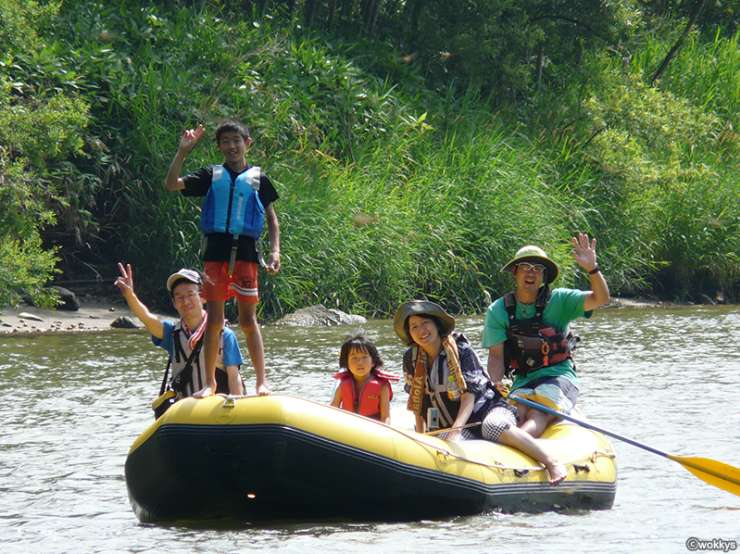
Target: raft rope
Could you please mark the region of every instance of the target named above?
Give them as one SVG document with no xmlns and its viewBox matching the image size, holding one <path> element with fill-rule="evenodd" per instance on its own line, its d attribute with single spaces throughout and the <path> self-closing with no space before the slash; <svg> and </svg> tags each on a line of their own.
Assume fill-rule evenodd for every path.
<svg viewBox="0 0 740 554">
<path fill-rule="evenodd" d="M 488 463 L 477 460 L 474 460 L 452 452 L 436 445 L 432 445 L 421 440 L 417 437 L 397 428 L 390 427 L 395 431 L 413 440 L 422 446 L 436 450 L 437 456 L 453 457 L 456 459 L 484 467 L 513 471 L 520 478 L 529 471 L 546 471 L 545 465 L 537 464 L 536 468 L 528 467 L 519 467 L 509 466 L 499 463 Z M 595 463 L 599 457 L 604 457 L 613 459 L 617 456 L 612 452 L 608 452 L 596 450 L 589 456 L 581 460 L 576 460 L 563 464 L 567 466 L 572 465 L 578 465 L 579 462 L 588 462 Z"/>
<path fill-rule="evenodd" d="M 389 426 L 388 427 L 407 438 L 411 439 L 418 444 L 426 448 L 432 449 L 436 451 L 437 456 L 451 457 L 463 461 L 487 468 L 492 468 L 506 470 L 511 470 L 515 472 L 540 471 L 547 471 L 543 465 L 539 464 L 535 468 L 529 467 L 525 468 L 521 468 L 509 466 L 499 463 L 488 463 L 466 457 L 452 452 L 437 445 L 433 445 L 421 440 L 416 436 L 410 434 L 403 430 Z"/>
<path fill-rule="evenodd" d="M 415 434 L 411 434 L 401 429 L 386 424 L 381 422 L 376 422 L 407 438 L 412 440 L 424 448 L 434 450 L 438 457 L 449 457 L 483 467 L 490 469 L 510 470 L 520 477 L 531 471 L 546 471 L 545 465 L 539 464 L 535 467 L 519 467 L 509 466 L 499 463 L 488 463 L 466 457 L 452 452 L 438 445 L 429 443 L 419 438 L 426 435 Z M 592 455 L 582 460 L 573 461 L 565 464 L 566 466 L 576 464 L 580 461 L 590 461 L 594 464 L 597 457 L 604 457 L 615 458 L 615 454 L 598 450 L 595 450 Z M 222 407 L 229 408 L 233 408 L 236 400 L 251 397 L 248 395 L 219 395 L 224 397 L 224 401 Z M 326 405 L 306 398 L 294 397 L 300 400 L 313 403 L 322 406 Z M 365 417 L 351 412 L 344 411 L 344 413 L 354 415 L 358 417 Z"/>
</svg>

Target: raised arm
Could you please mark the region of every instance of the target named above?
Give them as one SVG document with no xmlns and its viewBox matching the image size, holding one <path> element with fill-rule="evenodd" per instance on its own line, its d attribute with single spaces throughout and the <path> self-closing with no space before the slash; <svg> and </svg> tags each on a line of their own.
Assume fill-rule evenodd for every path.
<svg viewBox="0 0 740 554">
<path fill-rule="evenodd" d="M 139 300 L 134 291 L 134 281 L 132 268 L 130 264 L 126 264 L 126 266 L 119 262 L 118 267 L 120 275 L 113 284 L 118 287 L 128 306 L 131 311 L 145 326 L 152 336 L 162 340 L 164 333 L 164 328 L 161 320 L 152 314 L 146 306 Z"/>
<path fill-rule="evenodd" d="M 577 237 L 572 238 L 573 249 L 572 253 L 576 262 L 589 276 L 591 290 L 587 295 L 584 301 L 584 311 L 590 311 L 600 307 L 608 303 L 610 299 L 609 289 L 604 277 L 598 267 L 596 253 L 596 238 L 589 240 L 588 234 L 580 233 Z"/>
<path fill-rule="evenodd" d="M 185 130 L 181 137 L 178 149 L 169 167 L 164 183 L 165 188 L 169 191 L 178 191 L 184 189 L 184 183 L 181 177 L 182 167 L 186 158 L 201 139 L 205 131 L 203 125 L 199 125 L 197 128 Z"/>
</svg>

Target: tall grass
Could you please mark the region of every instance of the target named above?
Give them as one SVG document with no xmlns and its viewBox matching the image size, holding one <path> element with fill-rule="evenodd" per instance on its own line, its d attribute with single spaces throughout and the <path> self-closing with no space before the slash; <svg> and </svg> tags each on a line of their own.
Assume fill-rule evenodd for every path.
<svg viewBox="0 0 740 554">
<path fill-rule="evenodd" d="M 239 40 L 228 49 L 220 42 L 215 72 L 209 56 L 191 51 L 212 44 L 215 24 L 194 29 L 180 16 L 157 21 L 171 40 L 158 46 L 158 58 L 188 60 L 192 65 L 164 66 L 143 60 L 117 99 L 124 137 L 134 156 L 130 164 L 141 169 L 135 183 L 121 184 L 130 222 L 119 236 L 130 259 L 148 269 L 142 283 L 153 288 L 174 266 L 196 263 L 199 235 L 197 228 L 198 202 L 163 192 L 160 184 L 182 128 L 204 120 L 212 130 L 219 116 L 235 116 L 251 125 L 256 140 L 249 161 L 263 167 L 278 185 L 284 271 L 279 278 L 263 283 L 264 313 L 278 314 L 318 301 L 373 315 L 390 313 L 403 299 L 420 294 L 445 302 L 456 310 L 480 310 L 487 290 L 501 291 L 507 286 L 498 270 L 507 257 L 525 242 L 540 242 L 546 246 L 564 244 L 573 208 L 542 175 L 548 165 L 527 139 L 507 130 L 475 99 L 461 102 L 458 114 L 445 108 L 433 94 L 407 98 L 388 83 L 372 77 L 316 40 L 294 39 L 281 32 L 267 34 L 241 24 L 230 30 Z M 220 160 L 212 143 L 206 140 L 187 163 L 190 169 Z M 128 45 L 142 56 L 138 27 L 129 23 Z M 421 110 L 428 107 L 444 117 L 426 116 Z M 458 118 L 453 127 L 447 119 Z"/>
<path fill-rule="evenodd" d="M 570 202 L 581 202 L 582 212 L 600 240 L 601 252 L 609 262 L 609 281 L 613 290 L 626 293 L 646 292 L 679 299 L 737 298 L 740 273 L 740 181 L 740 140 L 736 131 L 740 89 L 740 59 L 737 55 L 737 34 L 724 38 L 719 32 L 706 36 L 696 33 L 690 37 L 654 88 L 648 81 L 675 39 L 671 34 L 646 33 L 634 36 L 621 51 L 635 53 L 630 57 L 616 56 L 612 53 L 589 53 L 576 83 L 562 94 L 546 90 L 535 104 L 530 122 L 547 130 L 540 136 L 568 190 Z"/>
<path fill-rule="evenodd" d="M 475 120 L 438 144 L 430 137 L 401 139 L 401 144 L 370 145 L 357 149 L 358 162 L 350 167 L 328 163 L 311 179 L 294 182 L 280 203 L 285 215 L 285 271 L 293 278 L 276 281 L 272 296 L 280 299 L 282 310 L 320 301 L 371 314 L 387 314 L 408 297 L 422 294 L 458 310 L 481 310 L 486 292 L 501 293 L 511 284 L 498 272 L 504 261 L 524 243 L 537 242 L 551 248 L 554 256 L 564 261 L 562 247 L 568 232 L 569 212 L 563 197 L 549 188 L 540 175 L 535 147 L 503 131 L 489 115 L 487 121 Z M 420 142 L 412 147 L 415 168 L 400 176 L 393 152 L 403 151 L 413 139 Z"/>
<path fill-rule="evenodd" d="M 726 38 L 718 27 L 713 34 L 707 35 L 697 31 L 690 34 L 662 76 L 658 85 L 662 89 L 689 100 L 702 110 L 712 112 L 730 123 L 735 130 L 740 124 L 740 47 L 740 30 Z M 654 35 L 648 35 L 631 60 L 631 64 L 635 71 L 648 78 L 666 54 L 670 45 L 668 41 L 659 39 Z"/>
<path fill-rule="evenodd" d="M 382 44 L 330 42 L 265 20 L 260 27 L 234 18 L 207 3 L 148 6 L 134 9 L 123 3 L 66 3 L 55 26 L 59 37 L 77 57 L 78 71 L 85 79 L 93 131 L 100 136 L 110 164 L 98 170 L 105 188 L 97 194 L 98 205 L 110 207 L 105 214 L 110 263 L 120 256 L 138 266 L 139 285 L 151 301 L 173 267 L 199 265 L 199 201 L 165 192 L 161 184 L 183 129 L 205 122 L 210 134 L 189 157 L 186 171 L 221 160 L 211 135 L 220 118 L 237 118 L 251 126 L 255 140 L 248 161 L 264 168 L 278 188 L 284 270 L 262 282 L 262 316 L 272 317 L 317 302 L 371 315 L 389 314 L 404 299 L 423 296 L 442 302 L 453 311 L 479 312 L 487 295 L 501 294 L 512 284 L 499 270 L 521 245 L 541 244 L 562 267 L 561 285 L 581 282 L 570 257 L 568 238 L 579 229 L 598 236 L 600 257 L 614 292 L 658 291 L 673 296 L 694 297 L 721 289 L 732 299 L 738 287 L 737 117 L 737 38 L 693 36 L 656 89 L 645 86 L 646 68 L 655 64 L 669 43 L 644 38 L 629 67 L 602 54 L 586 55 L 583 70 L 566 90 L 541 93 L 526 119 L 519 108 L 492 114 L 488 100 L 453 85 L 427 88 L 417 73 L 405 66 L 393 72 L 397 80 L 372 74 L 354 60 L 383 59 L 383 68 L 397 54 Z"/>
</svg>

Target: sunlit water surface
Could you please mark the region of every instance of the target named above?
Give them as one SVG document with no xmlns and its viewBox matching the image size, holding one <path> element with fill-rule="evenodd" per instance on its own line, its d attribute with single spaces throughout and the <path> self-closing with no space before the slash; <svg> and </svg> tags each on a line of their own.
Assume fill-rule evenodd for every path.
<svg viewBox="0 0 740 554">
<path fill-rule="evenodd" d="M 703 483 L 676 463 L 617 441 L 619 476 L 615 506 L 607 511 L 530 514 L 493 514 L 406 523 L 317 522 L 166 525 L 140 524 L 130 509 L 124 478 L 124 462 L 130 444 L 152 419 L 148 404 L 157 392 L 164 364 L 163 352 L 152 347 L 143 331 L 34 337 L 0 337 L 0 380 L 5 394 L 0 406 L 0 552 L 217 552 L 259 550 L 294 552 L 414 552 L 431 551 L 508 552 L 687 552 L 687 538 L 734 540 L 740 547 L 740 498 Z M 737 307 L 683 307 L 670 309 L 605 310 L 577 326 L 583 341 L 577 357 L 582 391 L 579 405 L 593 423 L 671 453 L 704 456 L 740 467 L 740 312 Z M 340 343 L 353 328 L 302 329 L 266 327 L 264 333 L 272 390 L 328 401 Z M 364 327 L 379 346 L 388 368 L 399 373 L 402 349 L 388 321 L 371 321 Z M 470 317 L 457 324 L 479 346 L 483 319 Z M 393 402 L 394 419 L 407 425 L 406 396 L 398 387 Z M 253 390 L 253 376 L 248 369 L 244 374 Z"/>
</svg>

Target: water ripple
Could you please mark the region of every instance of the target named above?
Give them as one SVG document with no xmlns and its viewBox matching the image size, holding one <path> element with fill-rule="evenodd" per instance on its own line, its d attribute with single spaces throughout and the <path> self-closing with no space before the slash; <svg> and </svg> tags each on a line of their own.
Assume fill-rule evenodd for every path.
<svg viewBox="0 0 740 554">
<path fill-rule="evenodd" d="M 625 552 L 685 551 L 684 542 L 689 536 L 740 540 L 738 498 L 702 483 L 678 464 L 622 443 L 615 443 L 620 474 L 615 507 L 610 511 L 531 514 L 494 514 L 404 523 L 290 523 L 209 522 L 155 526 L 138 523 L 130 508 L 123 475 L 126 454 L 133 440 L 151 421 L 149 404 L 159 385 L 165 359 L 141 331 L 115 333 L 34 337 L 0 337 L 0 377 L 6 396 L 0 408 L 4 428 L 0 440 L 0 531 L 4 552 L 145 552 L 162 550 L 212 552 L 254 550 L 289 552 L 415 552 L 439 549 L 554 552 L 603 550 Z M 608 310 L 577 324 L 583 343 L 576 355 L 582 390 L 580 406 L 591 422 L 670 453 L 705 456 L 740 466 L 740 312 L 734 307 L 692 307 L 648 310 Z M 264 329 L 270 383 L 275 391 L 329 401 L 340 345 L 350 329 Z M 399 373 L 403 348 L 393 334 L 389 321 L 371 321 L 366 325 L 390 371 Z M 395 423 L 408 427 L 412 422 L 399 386 L 391 407 Z M 463 318 L 457 323 L 476 346 L 480 343 L 482 318 Z M 244 371 L 250 389 L 254 387 L 254 373 L 249 369 Z"/>
</svg>

